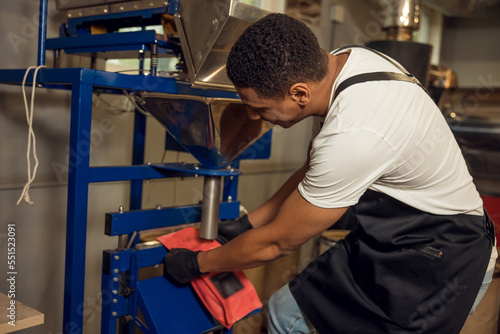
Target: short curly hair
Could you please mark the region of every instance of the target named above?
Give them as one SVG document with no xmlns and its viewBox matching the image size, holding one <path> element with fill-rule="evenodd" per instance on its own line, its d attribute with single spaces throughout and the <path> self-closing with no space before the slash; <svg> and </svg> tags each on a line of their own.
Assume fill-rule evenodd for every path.
<svg viewBox="0 0 500 334">
<path fill-rule="evenodd" d="M 260 98 L 282 100 L 292 85 L 298 82 L 319 82 L 325 77 L 328 69 L 328 54 L 320 48 L 317 39 L 311 30 L 302 22 L 287 15 L 275 13 L 267 16 L 252 24 L 246 29 L 233 46 L 229 54 L 226 67 L 228 77 L 237 88 L 253 88 Z"/>
</svg>

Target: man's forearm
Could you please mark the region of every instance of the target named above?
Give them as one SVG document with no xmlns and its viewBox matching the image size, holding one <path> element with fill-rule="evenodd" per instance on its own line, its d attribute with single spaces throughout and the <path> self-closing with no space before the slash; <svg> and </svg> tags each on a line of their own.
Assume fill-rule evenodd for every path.
<svg viewBox="0 0 500 334">
<path fill-rule="evenodd" d="M 211 272 L 232 271 L 253 268 L 267 263 L 284 255 L 276 244 L 268 240 L 269 234 L 263 233 L 262 229 L 266 229 L 267 227 L 253 229 L 241 235 L 222 246 L 206 252 L 199 253 L 198 260 L 201 272 Z"/>
<path fill-rule="evenodd" d="M 294 173 L 290 177 L 270 199 L 256 209 L 249 213 L 248 218 L 254 228 L 265 225 L 275 218 L 281 206 L 286 199 L 297 187 L 304 177 L 308 169 L 309 165 L 308 162 Z"/>
<path fill-rule="evenodd" d="M 204 252 L 199 253 L 198 258 L 200 272 L 210 272 L 231 271 L 252 268 L 267 263 L 292 252 L 306 242 L 326 229 L 338 220 L 348 208 L 320 208 L 309 203 L 299 194 L 298 190 L 294 190 L 285 201 L 277 215 L 269 224 L 252 229 L 238 236 L 223 246 Z"/>
</svg>

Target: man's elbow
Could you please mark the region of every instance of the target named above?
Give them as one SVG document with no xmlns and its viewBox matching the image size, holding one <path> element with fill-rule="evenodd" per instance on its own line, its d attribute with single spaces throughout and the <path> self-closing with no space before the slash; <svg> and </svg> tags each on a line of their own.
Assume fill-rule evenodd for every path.
<svg viewBox="0 0 500 334">
<path fill-rule="evenodd" d="M 300 244 L 295 243 L 290 240 L 280 240 L 273 244 L 273 251 L 275 258 L 276 259 L 290 254 L 298 248 L 300 247 Z"/>
</svg>

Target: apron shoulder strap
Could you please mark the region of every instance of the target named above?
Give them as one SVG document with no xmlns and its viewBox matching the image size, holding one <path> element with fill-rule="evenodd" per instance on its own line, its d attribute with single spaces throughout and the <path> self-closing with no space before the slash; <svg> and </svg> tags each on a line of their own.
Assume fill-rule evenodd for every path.
<svg viewBox="0 0 500 334">
<path fill-rule="evenodd" d="M 404 81 L 416 84 L 418 85 L 427 92 L 425 88 L 421 84 L 414 76 L 401 73 L 389 72 L 374 72 L 370 73 L 365 73 L 353 76 L 347 79 L 340 83 L 336 90 L 334 95 L 334 99 L 344 90 L 354 84 L 372 81 Z"/>
<path fill-rule="evenodd" d="M 381 72 L 365 73 L 354 76 L 347 79 L 340 83 L 334 95 L 334 99 L 344 90 L 350 86 L 354 84 L 371 81 L 390 81 L 388 80 L 404 81 L 414 83 L 418 85 L 427 92 L 426 88 L 419 82 L 414 75 L 409 73 L 401 66 L 390 58 L 384 54 L 378 51 L 365 46 L 352 45 L 350 46 L 346 46 L 335 50 L 331 53 L 337 53 L 343 50 L 353 48 L 361 48 L 372 52 L 383 58 L 399 69 L 403 73 L 389 72 Z"/>
</svg>

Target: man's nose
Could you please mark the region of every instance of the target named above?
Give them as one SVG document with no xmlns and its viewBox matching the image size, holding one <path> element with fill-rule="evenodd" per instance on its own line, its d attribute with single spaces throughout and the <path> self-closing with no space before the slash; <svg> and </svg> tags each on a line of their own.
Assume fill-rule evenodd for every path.
<svg viewBox="0 0 500 334">
<path fill-rule="evenodd" d="M 248 115 L 248 117 L 252 120 L 257 120 L 261 119 L 261 118 L 260 114 L 252 109 L 253 108 L 246 108 Z"/>
</svg>

